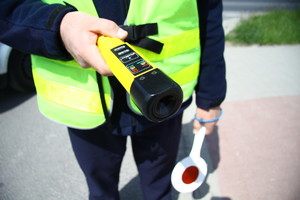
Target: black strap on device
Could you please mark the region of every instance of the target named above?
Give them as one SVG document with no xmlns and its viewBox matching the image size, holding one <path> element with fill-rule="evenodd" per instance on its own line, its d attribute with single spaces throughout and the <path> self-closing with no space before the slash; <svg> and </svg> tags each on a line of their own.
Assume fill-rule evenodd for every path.
<svg viewBox="0 0 300 200">
<path fill-rule="evenodd" d="M 128 25 L 120 26 L 120 27 L 128 32 L 128 35 L 125 41 L 133 45 L 149 50 L 158 54 L 160 54 L 163 48 L 164 44 L 160 42 L 146 37 L 146 36 L 159 34 L 158 33 L 158 24 L 156 23 L 151 23 L 147 24 L 137 25 L 132 25 L 126 26 Z"/>
<path fill-rule="evenodd" d="M 100 75 L 97 71 L 96 73 L 97 79 L 99 91 L 101 104 L 102 104 L 102 107 L 106 121 L 107 126 L 109 130 L 112 130 L 112 125 L 110 115 L 108 111 L 107 104 L 106 106 L 105 96 L 102 80 L 102 75 Z"/>
</svg>

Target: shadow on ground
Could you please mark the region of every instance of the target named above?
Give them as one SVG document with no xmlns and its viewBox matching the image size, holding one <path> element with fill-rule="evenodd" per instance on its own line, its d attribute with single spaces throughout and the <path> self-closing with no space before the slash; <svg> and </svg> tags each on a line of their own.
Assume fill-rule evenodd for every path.
<svg viewBox="0 0 300 200">
<path fill-rule="evenodd" d="M 219 137 L 218 128 L 217 126 L 212 134 L 205 137 L 205 140 L 202 148 L 201 155 L 204 158 L 208 165 L 208 174 L 204 183 L 196 190 L 191 194 L 194 199 L 200 199 L 206 196 L 210 191 L 211 187 L 207 181 L 206 181 L 209 176 L 217 169 L 220 161 L 220 156 Z M 193 130 L 192 122 L 184 124 L 182 130 L 182 135 L 177 159 L 178 161 L 186 157 L 189 153 L 191 149 L 193 143 L 193 139 L 192 128 Z M 142 192 L 140 188 L 139 182 L 139 178 L 140 177 L 136 176 L 125 186 L 121 189 L 120 193 L 120 197 L 122 200 L 133 199 L 138 200 L 142 200 Z M 217 197 L 213 196 L 210 200 L 232 200 L 227 197 Z M 172 194 L 174 200 L 179 200 L 179 193 L 173 189 Z"/>
<path fill-rule="evenodd" d="M 0 91 L 1 96 L 0 103 L 0 113 L 3 113 L 12 109 L 21 104 L 30 98 L 35 95 L 35 92 L 24 93 L 15 91 L 15 90 L 8 88 Z"/>
</svg>

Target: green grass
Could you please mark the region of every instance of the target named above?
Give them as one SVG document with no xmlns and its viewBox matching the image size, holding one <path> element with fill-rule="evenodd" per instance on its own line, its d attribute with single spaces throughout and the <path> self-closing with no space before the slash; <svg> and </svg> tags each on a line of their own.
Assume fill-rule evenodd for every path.
<svg viewBox="0 0 300 200">
<path fill-rule="evenodd" d="M 226 36 L 226 40 L 231 42 L 234 44 L 244 44 L 248 45 L 253 44 L 267 45 L 282 44 L 300 44 L 300 10 L 293 11 L 272 11 L 268 13 L 261 15 L 256 15 L 249 18 L 250 19 L 242 20 L 238 26 Z"/>
</svg>

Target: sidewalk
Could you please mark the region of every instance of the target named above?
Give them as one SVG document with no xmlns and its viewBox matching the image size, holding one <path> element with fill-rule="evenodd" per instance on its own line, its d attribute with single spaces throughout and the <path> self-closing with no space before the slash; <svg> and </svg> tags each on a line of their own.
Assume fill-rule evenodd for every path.
<svg viewBox="0 0 300 200">
<path fill-rule="evenodd" d="M 210 136 L 206 137 L 206 145 L 202 151 L 210 167 L 207 185 L 203 185 L 194 195 L 195 200 L 205 195 L 204 200 L 230 200 L 263 200 L 267 199 L 278 200 L 300 200 L 300 170 L 300 159 L 298 154 L 300 150 L 300 126 L 299 122 L 300 116 L 300 81 L 299 77 L 300 73 L 300 45 L 292 46 L 255 46 L 243 47 L 227 46 L 225 54 L 227 65 L 228 95 L 223 105 L 224 113 L 216 131 Z M 189 108 L 185 116 L 185 127 L 190 122 L 194 108 Z M 178 200 L 184 200 L 193 199 L 191 194 L 180 194 Z M 187 130 L 184 138 L 185 146 L 192 141 Z"/>
</svg>

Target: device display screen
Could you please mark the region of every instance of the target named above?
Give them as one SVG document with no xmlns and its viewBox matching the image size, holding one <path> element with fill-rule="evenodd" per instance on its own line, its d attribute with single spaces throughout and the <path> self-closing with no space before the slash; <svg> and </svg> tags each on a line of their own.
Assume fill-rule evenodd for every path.
<svg viewBox="0 0 300 200">
<path fill-rule="evenodd" d="M 111 50 L 116 56 L 127 68 L 133 75 L 137 75 L 148 70 L 154 68 L 141 57 L 132 49 L 128 46 L 129 45 L 124 44 L 111 49 Z"/>
</svg>

